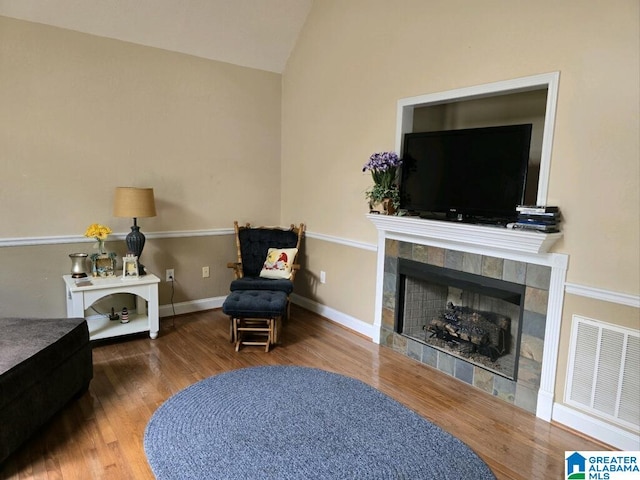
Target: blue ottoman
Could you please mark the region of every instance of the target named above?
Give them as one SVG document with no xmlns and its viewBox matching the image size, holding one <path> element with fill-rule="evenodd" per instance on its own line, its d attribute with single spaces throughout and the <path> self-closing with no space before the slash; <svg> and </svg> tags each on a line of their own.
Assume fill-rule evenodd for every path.
<svg viewBox="0 0 640 480">
<path fill-rule="evenodd" d="M 225 300 L 222 307 L 224 313 L 230 316 L 231 322 L 231 340 L 236 342 L 235 348 L 238 352 L 241 345 L 260 345 L 265 346 L 265 352 L 268 352 L 271 345 L 276 343 L 278 338 L 278 329 L 277 324 L 286 313 L 288 300 L 286 292 L 267 290 L 237 290 L 231 292 Z"/>
</svg>

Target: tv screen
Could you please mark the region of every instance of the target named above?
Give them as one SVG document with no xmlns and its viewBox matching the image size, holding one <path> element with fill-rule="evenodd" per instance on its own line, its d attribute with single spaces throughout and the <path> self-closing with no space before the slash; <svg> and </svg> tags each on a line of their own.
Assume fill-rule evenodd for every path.
<svg viewBox="0 0 640 480">
<path fill-rule="evenodd" d="M 524 198 L 532 124 L 502 126 L 405 134 L 404 141 L 400 185 L 401 208 L 415 214 L 437 218 L 444 216 L 458 220 L 479 221 L 510 221 L 516 217 L 516 205 L 524 203 Z"/>
</svg>

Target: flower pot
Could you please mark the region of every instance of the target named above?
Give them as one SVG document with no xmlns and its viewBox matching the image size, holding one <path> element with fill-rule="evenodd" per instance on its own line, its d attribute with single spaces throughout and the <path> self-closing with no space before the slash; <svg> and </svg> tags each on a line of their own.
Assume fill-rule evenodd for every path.
<svg viewBox="0 0 640 480">
<path fill-rule="evenodd" d="M 393 204 L 392 200 L 389 198 L 385 198 L 378 202 L 370 201 L 369 204 L 369 213 L 388 215 L 393 215 L 396 211 Z"/>
</svg>

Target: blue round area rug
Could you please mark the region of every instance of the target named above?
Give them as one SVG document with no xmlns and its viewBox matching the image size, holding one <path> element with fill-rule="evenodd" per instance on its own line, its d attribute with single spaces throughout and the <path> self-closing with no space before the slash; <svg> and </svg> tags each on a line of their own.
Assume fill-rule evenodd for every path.
<svg viewBox="0 0 640 480">
<path fill-rule="evenodd" d="M 496 480 L 488 466 L 462 442 L 389 397 L 359 380 L 317 369 L 291 366 L 266 366 L 236 370 L 208 378 L 188 387 L 170 398 L 154 413 L 145 431 L 144 447 L 150 466 L 158 479 L 228 479 L 381 479 Z"/>
</svg>

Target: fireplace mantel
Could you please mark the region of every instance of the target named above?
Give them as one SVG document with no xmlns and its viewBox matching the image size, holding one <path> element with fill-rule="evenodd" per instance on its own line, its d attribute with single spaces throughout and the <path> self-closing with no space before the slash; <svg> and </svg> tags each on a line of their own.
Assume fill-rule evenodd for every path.
<svg viewBox="0 0 640 480">
<path fill-rule="evenodd" d="M 432 220 L 410 217 L 367 214 L 366 216 L 375 226 L 378 232 L 376 280 L 376 300 L 373 342 L 380 343 L 380 331 L 382 327 L 383 287 L 385 268 L 385 246 L 388 239 L 449 249 L 550 267 L 551 268 L 541 369 L 541 374 L 536 413 L 539 418 L 550 421 L 552 417 L 559 341 L 568 255 L 550 252 L 551 247 L 562 237 L 562 233 L 548 234 L 488 226 Z"/>
<path fill-rule="evenodd" d="M 562 233 L 555 233 L 547 234 L 543 233 L 509 229 L 502 227 L 470 224 L 433 220 L 429 220 L 413 217 L 367 214 L 367 217 L 376 227 L 380 231 L 411 236 L 421 239 L 429 239 L 436 242 L 445 242 L 449 245 L 456 245 L 502 251 L 501 250 L 524 254 L 540 254 L 547 253 L 553 245 L 562 237 Z"/>
</svg>

